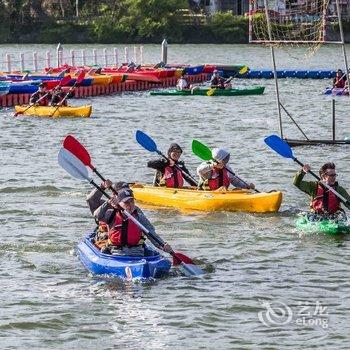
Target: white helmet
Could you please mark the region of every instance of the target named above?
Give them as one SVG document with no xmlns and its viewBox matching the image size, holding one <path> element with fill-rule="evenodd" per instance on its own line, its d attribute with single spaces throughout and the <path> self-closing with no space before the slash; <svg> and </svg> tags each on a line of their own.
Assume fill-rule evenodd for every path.
<svg viewBox="0 0 350 350">
<path fill-rule="evenodd" d="M 220 162 L 227 159 L 227 163 L 228 162 L 230 155 L 230 154 L 227 150 L 219 148 L 214 148 L 212 151 L 212 156 L 216 161 Z"/>
</svg>

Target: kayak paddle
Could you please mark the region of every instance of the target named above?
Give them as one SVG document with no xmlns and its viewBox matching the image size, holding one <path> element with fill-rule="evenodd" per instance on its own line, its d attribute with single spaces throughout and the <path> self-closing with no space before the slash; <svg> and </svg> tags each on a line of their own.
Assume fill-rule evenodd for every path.
<svg viewBox="0 0 350 350">
<path fill-rule="evenodd" d="M 295 157 L 294 158 L 293 152 L 291 148 L 287 142 L 286 142 L 278 136 L 276 135 L 270 135 L 264 139 L 265 143 L 273 150 L 280 155 L 285 158 L 290 158 L 302 167 L 305 165 L 301 162 Z M 344 204 L 348 204 L 348 203 L 347 199 L 340 194 L 333 188 L 323 181 L 321 181 L 320 177 L 312 171 L 310 169 L 309 173 L 319 181 L 329 190 L 335 194 Z"/>
<path fill-rule="evenodd" d="M 84 146 L 73 136 L 71 135 L 67 135 L 64 140 L 63 143 L 63 147 L 67 150 L 74 154 L 77 158 L 81 160 L 84 165 L 90 167 L 90 168 L 102 181 L 106 181 L 106 180 L 97 170 L 92 164 L 91 162 L 91 158 L 88 152 Z"/>
<path fill-rule="evenodd" d="M 239 74 L 241 75 L 246 73 L 248 71 L 248 67 L 247 66 L 243 66 L 240 70 L 235 73 L 234 76 L 229 77 L 225 82 L 224 80 L 224 84 L 227 83 L 228 83 L 235 77 Z M 207 92 L 207 96 L 212 96 L 215 92 L 217 88 L 210 88 Z"/>
<path fill-rule="evenodd" d="M 154 140 L 149 136 L 143 132 L 137 129 L 136 134 L 136 140 L 142 147 L 151 152 L 155 152 L 169 162 L 169 158 L 162 153 L 162 152 L 157 149 L 157 146 Z M 196 180 L 190 175 L 185 172 L 179 167 L 176 164 L 174 165 L 176 169 L 180 170 L 186 180 L 186 177 L 190 179 L 197 185 L 194 186 L 198 186 Z"/>
<path fill-rule="evenodd" d="M 64 104 L 65 100 L 67 99 L 69 95 L 75 88 L 78 85 L 83 81 L 85 76 L 85 72 L 83 71 L 84 72 L 80 73 L 75 82 L 70 88 L 62 100 L 58 103 L 56 108 L 52 114 L 51 113 L 50 117 L 53 117 L 59 108 L 60 107 Z"/>
<path fill-rule="evenodd" d="M 39 102 L 49 95 L 49 93 L 59 86 L 63 86 L 67 85 L 70 81 L 71 80 L 71 76 L 69 75 L 64 78 L 60 80 L 59 84 L 55 86 L 55 87 L 51 89 L 45 94 L 36 101 L 36 103 L 35 103 L 30 104 L 27 108 L 22 111 L 19 111 L 14 114 L 14 116 L 19 116 L 17 115 L 22 114 L 24 113 L 32 107 L 34 106 Z"/>
<path fill-rule="evenodd" d="M 206 161 L 213 160 L 211 161 L 217 162 L 212 156 L 212 152 L 210 148 L 199 141 L 194 139 L 192 142 L 192 149 L 193 153 L 203 160 Z M 234 176 L 249 187 L 249 184 L 236 175 L 236 174 L 225 166 L 224 168 L 231 174 Z M 256 189 L 254 189 L 255 192 L 259 193 L 261 192 Z"/>
<path fill-rule="evenodd" d="M 100 191 L 109 199 L 112 198 L 104 190 L 89 177 L 87 169 L 83 162 L 73 154 L 66 149 L 62 147 L 58 155 L 58 161 L 59 165 L 63 168 L 72 176 L 78 179 L 87 181 Z M 193 275 L 198 275 L 204 273 L 202 269 L 194 264 L 194 262 L 189 257 L 179 252 L 172 251 L 168 253 L 173 256 L 173 261 L 174 265 L 181 265 L 188 274 Z M 120 208 L 122 211 L 122 213 L 135 223 L 139 228 L 149 235 L 161 246 L 163 242 L 160 242 L 156 236 L 155 236 L 140 223 L 130 214 L 126 211 Z"/>
</svg>

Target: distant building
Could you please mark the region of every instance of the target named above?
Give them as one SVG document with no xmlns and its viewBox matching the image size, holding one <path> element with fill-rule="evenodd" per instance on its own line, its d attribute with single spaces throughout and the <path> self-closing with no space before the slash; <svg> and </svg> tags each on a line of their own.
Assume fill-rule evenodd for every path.
<svg viewBox="0 0 350 350">
<path fill-rule="evenodd" d="M 204 8 L 207 13 L 211 15 L 219 11 L 225 12 L 226 11 L 232 11 L 234 15 L 243 15 L 249 11 L 249 0 L 190 0 L 196 3 L 203 8 Z M 281 12 L 280 9 L 285 9 L 292 8 L 295 6 L 299 6 L 303 4 L 307 4 L 307 0 L 276 0 L 276 5 L 275 10 Z M 341 11 L 343 17 L 350 17 L 350 0 L 339 0 Z M 330 0 L 329 9 L 329 15 L 336 13 L 336 0 Z M 258 4 L 262 7 L 264 6 L 264 0 L 257 0 Z M 313 3 L 311 0 L 311 4 Z"/>
<path fill-rule="evenodd" d="M 214 14 L 216 12 L 220 11 L 224 12 L 228 11 L 232 11 L 234 15 L 243 15 L 247 12 L 249 11 L 249 0 L 203 0 L 205 1 L 201 1 L 203 6 L 204 6 L 206 11 L 210 14 Z"/>
</svg>

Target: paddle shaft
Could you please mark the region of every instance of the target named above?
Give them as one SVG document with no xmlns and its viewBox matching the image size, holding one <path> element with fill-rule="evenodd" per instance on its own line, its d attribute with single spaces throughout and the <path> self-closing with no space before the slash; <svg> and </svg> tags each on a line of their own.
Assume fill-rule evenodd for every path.
<svg viewBox="0 0 350 350">
<path fill-rule="evenodd" d="M 120 210 L 122 214 L 132 221 L 143 231 L 147 234 L 149 235 L 161 246 L 164 244 L 156 237 L 145 227 L 134 217 L 129 213 L 125 210 L 119 206 L 118 205 L 118 210 Z M 102 189 L 97 183 L 92 180 L 88 181 L 106 197 L 106 198 L 111 199 L 111 196 Z M 111 190 L 115 193 L 117 192 L 113 189 Z"/>
<path fill-rule="evenodd" d="M 38 99 L 35 103 L 31 104 L 23 111 L 15 113 L 15 116 L 19 115 L 17 114 L 22 114 L 26 112 L 26 111 L 45 98 L 49 95 L 51 91 L 53 91 L 56 87 L 61 86 L 61 80 L 60 83 L 55 86 L 54 88 L 49 91 L 44 95 Z"/>
<path fill-rule="evenodd" d="M 194 183 L 196 183 L 195 187 L 196 186 L 198 186 L 198 184 L 196 180 L 190 175 L 188 174 L 175 163 L 174 166 L 176 169 L 180 170 L 182 174 L 183 174 L 185 178 L 187 177 L 191 179 Z M 164 155 L 161 151 L 157 150 L 156 149 L 156 153 L 157 153 L 161 156 L 166 160 L 169 162 L 169 158 Z"/>
<path fill-rule="evenodd" d="M 50 117 L 53 117 L 57 110 L 61 107 L 68 97 L 70 93 L 74 90 L 78 83 L 78 78 L 77 80 L 73 85 L 68 91 L 62 100 L 58 103 L 56 108 L 53 113 L 52 113 Z"/>
<path fill-rule="evenodd" d="M 320 179 L 320 177 L 312 171 L 311 170 L 307 172 L 309 173 L 313 176 L 329 190 L 335 194 L 341 201 L 342 203 L 346 205 L 348 202 L 348 200 L 337 192 L 336 190 Z M 293 158 L 294 161 L 302 167 L 304 167 L 304 164 L 297 159 L 298 158 Z"/>
</svg>

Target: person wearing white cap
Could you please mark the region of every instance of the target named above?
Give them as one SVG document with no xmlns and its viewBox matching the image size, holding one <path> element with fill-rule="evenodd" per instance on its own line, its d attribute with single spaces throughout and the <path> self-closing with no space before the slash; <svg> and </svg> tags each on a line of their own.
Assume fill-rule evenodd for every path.
<svg viewBox="0 0 350 350">
<path fill-rule="evenodd" d="M 200 177 L 199 186 L 200 188 L 208 190 L 216 190 L 221 187 L 228 188 L 231 184 L 237 188 L 254 189 L 256 185 L 252 184 L 247 184 L 234 175 L 229 172 L 229 171 L 233 172 L 231 168 L 227 164 L 230 158 L 230 154 L 227 150 L 220 148 L 214 148 L 212 151 L 212 156 L 214 160 L 204 162 L 198 166 L 197 173 Z"/>
<path fill-rule="evenodd" d="M 136 206 L 132 190 L 128 188 L 122 188 L 112 198 L 101 205 L 94 213 L 96 220 L 105 222 L 108 227 L 108 244 L 100 250 L 105 253 L 110 253 L 114 255 L 124 255 L 141 256 L 145 254 L 145 247 L 144 243 L 147 236 L 154 246 L 166 252 L 172 251 L 171 246 L 160 238 L 156 233 L 154 227 L 146 217 L 140 208 Z M 145 233 L 130 219 L 123 215 L 122 210 L 126 211 L 131 215 L 151 233 Z"/>
</svg>

